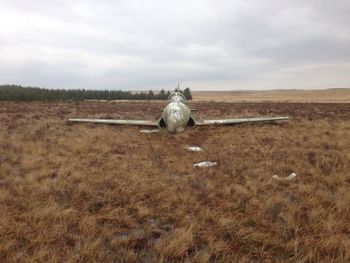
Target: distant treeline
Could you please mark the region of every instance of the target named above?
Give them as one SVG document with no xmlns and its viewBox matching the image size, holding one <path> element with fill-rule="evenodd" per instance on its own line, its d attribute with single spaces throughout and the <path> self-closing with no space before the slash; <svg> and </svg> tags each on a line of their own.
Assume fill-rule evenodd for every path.
<svg viewBox="0 0 350 263">
<path fill-rule="evenodd" d="M 147 92 L 139 92 L 137 93 L 128 91 L 114 90 L 96 90 L 74 89 L 49 89 L 33 87 L 24 87 L 17 85 L 0 85 L 0 101 L 72 101 L 95 100 L 167 100 L 171 92 L 163 89 L 159 92 L 155 93 L 151 90 Z M 182 90 L 176 87 L 175 91 L 178 91 L 184 94 L 187 100 L 191 100 L 192 98 L 191 92 L 189 88 Z"/>
</svg>

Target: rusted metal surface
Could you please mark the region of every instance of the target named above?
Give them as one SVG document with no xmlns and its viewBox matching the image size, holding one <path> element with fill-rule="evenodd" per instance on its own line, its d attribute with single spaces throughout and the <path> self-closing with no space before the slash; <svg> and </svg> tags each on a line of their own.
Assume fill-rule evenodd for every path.
<svg viewBox="0 0 350 263">
<path fill-rule="evenodd" d="M 186 104 L 186 100 L 183 94 L 177 92 L 173 92 L 169 97 L 169 102 L 167 106 L 163 109 L 161 118 L 157 121 L 145 120 L 123 120 L 101 119 L 69 119 L 70 122 L 104 123 L 105 124 L 128 125 L 148 126 L 152 126 L 162 128 L 166 128 L 170 132 L 177 133 L 182 132 L 188 127 L 192 127 L 196 125 L 221 125 L 238 124 L 245 123 L 268 122 L 277 121 L 288 120 L 288 117 L 275 117 L 253 118 L 224 119 L 195 121 L 195 120 L 192 116 L 192 110 Z"/>
</svg>

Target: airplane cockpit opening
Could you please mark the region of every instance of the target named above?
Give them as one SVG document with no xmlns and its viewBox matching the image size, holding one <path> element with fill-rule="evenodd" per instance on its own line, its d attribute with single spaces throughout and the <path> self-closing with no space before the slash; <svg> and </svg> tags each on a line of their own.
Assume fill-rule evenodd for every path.
<svg viewBox="0 0 350 263">
<path fill-rule="evenodd" d="M 182 93 L 178 92 L 173 92 L 175 93 L 170 94 L 168 100 L 171 102 L 180 102 L 184 103 L 186 102 L 186 98 L 185 97 Z"/>
</svg>

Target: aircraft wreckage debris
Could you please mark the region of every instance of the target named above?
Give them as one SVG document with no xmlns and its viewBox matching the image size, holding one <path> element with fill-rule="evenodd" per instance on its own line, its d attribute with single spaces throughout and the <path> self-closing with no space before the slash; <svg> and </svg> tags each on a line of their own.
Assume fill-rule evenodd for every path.
<svg viewBox="0 0 350 263">
<path fill-rule="evenodd" d="M 142 133 L 156 133 L 160 131 L 159 129 L 144 129 L 139 131 Z"/>
<path fill-rule="evenodd" d="M 200 162 L 193 165 L 193 167 L 198 167 L 202 168 L 209 167 L 217 165 L 217 162 L 205 161 L 201 162 Z"/>
<path fill-rule="evenodd" d="M 296 177 L 296 173 L 292 173 L 288 176 L 283 178 L 284 177 L 280 177 L 277 175 L 273 175 L 272 178 L 277 180 L 284 181 L 289 181 L 295 178 Z"/>
<path fill-rule="evenodd" d="M 197 152 L 204 151 L 201 147 L 195 146 L 187 146 L 184 148 L 191 152 Z"/>
</svg>

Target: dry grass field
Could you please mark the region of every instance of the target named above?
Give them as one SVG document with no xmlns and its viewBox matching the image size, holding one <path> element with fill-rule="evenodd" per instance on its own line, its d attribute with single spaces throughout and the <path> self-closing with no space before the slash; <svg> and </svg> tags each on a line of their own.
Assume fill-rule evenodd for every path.
<svg viewBox="0 0 350 263">
<path fill-rule="evenodd" d="M 212 118 L 277 115 L 290 116 L 291 121 L 277 124 L 261 124 L 218 127 L 196 127 L 176 135 L 163 132 L 156 134 L 141 134 L 140 128 L 87 124 L 70 125 L 65 121 L 71 117 L 136 118 L 156 119 L 165 103 L 143 102 L 24 103 L 0 102 L 0 262 L 350 262 L 350 103 L 243 103 L 195 102 L 190 106 L 198 109 L 194 116 Z M 217 161 L 219 165 L 209 168 L 192 168 L 193 163 L 205 160 Z M 287 176 L 294 171 L 297 177 L 288 182 L 273 180 L 272 175 Z M 185 145 L 197 145 L 204 148 L 204 152 L 186 152 Z"/>
<path fill-rule="evenodd" d="M 350 89 L 326 89 L 324 90 L 266 90 L 260 91 L 256 90 L 240 91 L 193 91 L 194 99 L 198 101 L 243 102 L 297 102 L 301 103 L 304 102 L 310 103 L 314 102 L 327 103 L 350 103 Z"/>
</svg>

